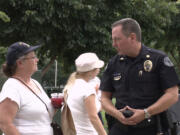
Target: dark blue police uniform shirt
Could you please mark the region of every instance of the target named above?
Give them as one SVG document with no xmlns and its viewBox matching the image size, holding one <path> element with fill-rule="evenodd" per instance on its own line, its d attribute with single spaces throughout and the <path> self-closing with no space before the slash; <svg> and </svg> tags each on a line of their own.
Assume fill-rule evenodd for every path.
<svg viewBox="0 0 180 135">
<path fill-rule="evenodd" d="M 112 58 L 109 62 L 106 69 L 102 76 L 100 88 L 102 91 L 111 92 L 116 99 L 116 106 L 118 109 L 122 108 L 127 105 L 131 106 L 130 107 L 142 109 L 147 107 L 151 105 L 158 100 L 165 90 L 176 85 L 180 85 L 180 82 L 174 68 L 173 64 L 165 53 L 161 51 L 149 48 L 143 45 L 142 46 L 140 53 L 136 58 L 132 58 L 125 56 L 117 55 Z"/>
</svg>

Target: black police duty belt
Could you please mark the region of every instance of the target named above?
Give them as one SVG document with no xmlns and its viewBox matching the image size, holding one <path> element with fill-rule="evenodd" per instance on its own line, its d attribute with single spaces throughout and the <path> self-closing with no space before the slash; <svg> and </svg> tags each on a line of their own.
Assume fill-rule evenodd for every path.
<svg viewBox="0 0 180 135">
<path fill-rule="evenodd" d="M 156 126 L 157 122 L 156 116 L 152 116 L 151 118 L 145 119 L 139 123 L 135 125 L 125 125 L 121 123 L 121 122 L 117 120 L 117 122 L 120 128 L 125 129 L 129 127 L 136 128 L 145 128 L 149 127 Z"/>
</svg>

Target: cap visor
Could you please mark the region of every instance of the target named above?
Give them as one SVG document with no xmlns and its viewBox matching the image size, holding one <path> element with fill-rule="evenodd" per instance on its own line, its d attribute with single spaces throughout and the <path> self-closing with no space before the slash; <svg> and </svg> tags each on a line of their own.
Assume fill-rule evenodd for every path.
<svg viewBox="0 0 180 135">
<path fill-rule="evenodd" d="M 40 45 L 35 45 L 37 46 L 32 46 L 24 53 L 26 54 L 35 50 L 39 48 L 40 47 L 42 46 Z"/>
</svg>

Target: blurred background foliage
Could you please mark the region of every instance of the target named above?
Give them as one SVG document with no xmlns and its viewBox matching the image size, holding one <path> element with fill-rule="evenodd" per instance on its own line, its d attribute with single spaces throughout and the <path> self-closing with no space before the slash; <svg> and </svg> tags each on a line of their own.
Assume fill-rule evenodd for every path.
<svg viewBox="0 0 180 135">
<path fill-rule="evenodd" d="M 178 73 L 180 73 L 180 37 L 179 39 L 180 31 L 180 0 L 104 0 L 22 0 L 0 0 L 0 66 L 5 62 L 5 53 L 9 45 L 18 41 L 22 41 L 34 45 L 39 44 L 44 45 L 38 50 L 37 54 L 40 60 L 39 63 L 39 71 L 33 75 L 42 83 L 44 87 L 54 87 L 55 69 L 54 61 L 57 60 L 58 64 L 58 68 L 57 73 L 58 73 L 57 82 L 58 86 L 65 83 L 68 76 L 74 69 L 74 59 L 80 54 L 84 52 L 94 52 L 107 63 L 109 58 L 116 54 L 115 50 L 111 47 L 111 24 L 115 21 L 125 17 L 130 17 L 136 19 L 140 24 L 142 28 L 142 42 L 147 46 L 165 51 L 175 64 Z M 0 72 L 0 88 L 2 85 L 7 78 Z"/>
<path fill-rule="evenodd" d="M 111 45 L 111 24 L 117 20 L 126 17 L 130 17 L 136 19 L 142 27 L 143 43 L 148 46 L 166 51 L 176 65 L 178 72 L 180 65 L 180 40 L 179 36 L 180 28 L 180 17 L 179 8 L 180 10 L 179 2 L 174 0 L 132 0 L 130 1 L 124 0 L 79 0 L 25 0 L 21 1 L 17 0 L 0 0 L 0 7 L 0 65 L 5 61 L 5 53 L 8 46 L 14 42 L 23 41 L 33 45 L 39 44 L 43 45 L 38 52 L 38 57 L 40 58 L 39 65 L 40 72 L 38 76 L 41 80 L 45 80 L 51 82 L 53 77 L 52 73 L 54 61 L 57 60 L 58 62 L 59 77 L 66 78 L 74 69 L 74 59 L 80 54 L 84 52 L 94 52 L 107 63 L 109 58 L 113 56 L 116 52 Z M 64 83 L 63 79 L 62 83 Z"/>
</svg>

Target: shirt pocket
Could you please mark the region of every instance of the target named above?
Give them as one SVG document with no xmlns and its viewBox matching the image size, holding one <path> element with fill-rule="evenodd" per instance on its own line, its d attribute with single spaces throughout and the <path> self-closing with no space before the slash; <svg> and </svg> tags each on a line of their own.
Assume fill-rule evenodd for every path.
<svg viewBox="0 0 180 135">
<path fill-rule="evenodd" d="M 136 86 L 137 86 L 136 88 L 138 89 L 138 93 L 142 96 L 146 97 L 150 97 L 159 95 L 159 91 L 160 87 L 159 88 L 159 83 L 158 79 L 159 81 L 157 74 L 149 72 L 145 72 L 140 76 L 138 76 L 135 82 L 136 82 Z"/>
<path fill-rule="evenodd" d="M 116 93 L 117 91 L 121 93 L 122 92 L 124 91 L 125 87 L 125 77 L 123 73 L 114 73 L 112 76 L 112 83 L 114 90 L 115 88 Z"/>
</svg>

